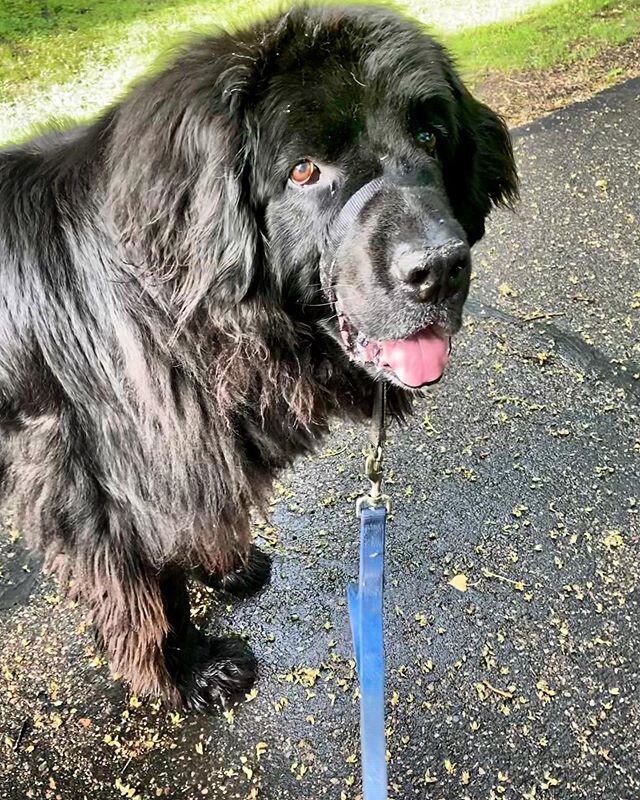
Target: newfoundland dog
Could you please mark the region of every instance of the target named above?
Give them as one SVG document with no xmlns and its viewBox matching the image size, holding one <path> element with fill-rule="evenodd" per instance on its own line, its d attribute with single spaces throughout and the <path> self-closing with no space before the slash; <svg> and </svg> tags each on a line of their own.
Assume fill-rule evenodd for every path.
<svg viewBox="0 0 640 800">
<path fill-rule="evenodd" d="M 406 413 L 414 390 L 440 379 L 457 329 L 470 280 L 470 246 L 483 235 L 485 218 L 493 205 L 510 203 L 517 195 L 517 181 L 509 135 L 501 119 L 467 92 L 445 51 L 416 24 L 382 8 L 300 7 L 234 34 L 218 33 L 191 42 L 164 70 L 144 80 L 95 122 L 0 151 L 0 486 L 30 546 L 45 552 L 45 568 L 90 609 L 98 640 L 112 666 L 137 693 L 160 695 L 170 705 L 202 709 L 250 689 L 257 662 L 240 638 L 206 638 L 190 621 L 187 581 L 190 575 L 222 591 L 248 595 L 269 580 L 269 559 L 251 544 L 250 510 L 265 508 L 274 474 L 317 446 L 334 414 L 362 419 L 370 415 L 374 381 L 387 380 L 391 414 Z"/>
</svg>

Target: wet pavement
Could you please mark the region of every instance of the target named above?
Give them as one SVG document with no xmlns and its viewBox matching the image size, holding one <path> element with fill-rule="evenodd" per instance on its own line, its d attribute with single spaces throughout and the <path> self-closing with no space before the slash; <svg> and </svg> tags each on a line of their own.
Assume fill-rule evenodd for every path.
<svg viewBox="0 0 640 800">
<path fill-rule="evenodd" d="M 457 339 L 445 381 L 420 402 L 406 428 L 390 430 L 388 484 L 396 510 L 388 532 L 386 606 L 388 750 L 392 799 L 638 800 L 640 793 L 640 103 L 638 79 L 514 132 L 522 180 L 522 201 L 516 214 L 496 213 L 475 256 L 475 274 L 465 329 Z M 339 425 L 321 453 L 298 463 L 274 488 L 273 518 L 256 529 L 257 540 L 275 556 L 273 581 L 261 597 L 229 605 L 194 587 L 196 614 L 206 630 L 245 633 L 259 658 L 262 675 L 247 703 L 219 716 L 177 715 L 125 693 L 95 652 L 84 610 L 64 601 L 28 562 L 19 533 L 9 527 L 0 538 L 0 798 L 102 799 L 123 797 L 231 800 L 355 800 L 360 796 L 357 691 L 344 590 L 357 573 L 357 522 L 352 511 L 366 430 Z"/>
</svg>

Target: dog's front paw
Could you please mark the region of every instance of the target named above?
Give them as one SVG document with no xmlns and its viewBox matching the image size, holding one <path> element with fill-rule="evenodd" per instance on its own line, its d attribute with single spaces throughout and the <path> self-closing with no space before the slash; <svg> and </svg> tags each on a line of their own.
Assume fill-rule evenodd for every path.
<svg viewBox="0 0 640 800">
<path fill-rule="evenodd" d="M 201 582 L 217 591 L 221 591 L 239 598 L 246 598 L 259 592 L 269 581 L 271 573 L 271 558 L 256 546 L 251 545 L 245 557 L 238 556 L 232 570 L 226 574 L 214 573 L 207 573 L 201 569 L 196 570 L 196 576 Z"/>
<path fill-rule="evenodd" d="M 251 688 L 257 676 L 257 662 L 249 646 L 241 639 L 236 637 L 207 639 L 203 636 L 193 654 L 192 664 L 184 664 L 180 674 L 176 676 L 177 685 L 185 708 L 201 711 L 227 706 L 229 702 L 242 699 Z"/>
</svg>

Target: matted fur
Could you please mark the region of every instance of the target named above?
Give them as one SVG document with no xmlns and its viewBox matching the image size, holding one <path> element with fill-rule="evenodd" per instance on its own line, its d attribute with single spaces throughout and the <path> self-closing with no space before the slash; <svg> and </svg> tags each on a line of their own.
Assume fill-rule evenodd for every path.
<svg viewBox="0 0 640 800">
<path fill-rule="evenodd" d="M 376 75 L 383 93 L 398 82 L 397 50 L 417 53 L 405 80 L 409 93 L 419 77 L 448 85 L 457 157 L 443 167 L 449 202 L 470 243 L 481 236 L 490 205 L 515 197 L 516 181 L 508 137 L 501 121 L 467 94 L 443 51 L 416 26 L 380 9 L 299 9 L 233 36 L 221 33 L 192 42 L 162 72 L 144 81 L 95 123 L 0 151 L 0 478 L 3 497 L 14 506 L 30 546 L 45 552 L 47 565 L 88 604 L 113 669 L 123 674 L 136 691 L 161 694 L 170 702 L 200 707 L 217 698 L 206 682 L 243 689 L 254 666 L 222 642 L 213 656 L 189 625 L 184 580 L 186 570 L 197 567 L 216 575 L 231 569 L 250 544 L 249 509 L 264 508 L 275 473 L 318 444 L 334 414 L 363 419 L 370 411 L 372 377 L 348 359 L 331 327 L 334 312 L 321 288 L 318 268 L 325 234 L 295 235 L 297 219 L 268 170 L 278 162 L 283 125 L 273 75 L 283 70 L 298 92 L 291 103 L 309 100 L 294 78 L 308 56 L 312 71 L 321 62 L 328 75 L 352 68 L 352 93 L 366 85 L 354 75 Z M 392 414 L 405 414 L 411 401 L 403 389 L 388 387 Z M 347 193 L 369 178 L 361 164 L 343 190 Z M 306 156 L 301 130 L 298 156 Z"/>
</svg>

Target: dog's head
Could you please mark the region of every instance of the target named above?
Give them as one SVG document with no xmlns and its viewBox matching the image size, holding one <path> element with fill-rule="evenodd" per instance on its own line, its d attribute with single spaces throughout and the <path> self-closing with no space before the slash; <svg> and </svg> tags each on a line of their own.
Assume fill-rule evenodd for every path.
<svg viewBox="0 0 640 800">
<path fill-rule="evenodd" d="M 191 313 L 201 302 L 233 304 L 256 292 L 269 292 L 321 323 L 341 342 L 350 358 L 404 386 L 417 387 L 438 380 L 447 361 L 451 336 L 458 331 L 470 278 L 470 246 L 484 234 L 484 221 L 493 205 L 511 202 L 517 195 L 517 181 L 509 135 L 500 117 L 468 94 L 444 50 L 415 24 L 381 8 L 296 9 L 243 35 L 205 40 L 139 94 L 136 119 L 148 143 L 150 158 L 147 186 L 136 156 L 129 165 L 138 170 L 134 182 L 147 196 L 127 185 L 125 234 L 152 237 L 147 247 L 179 283 L 176 296 Z M 157 105 L 157 87 L 176 104 L 170 110 Z M 178 174 L 168 176 L 177 196 L 157 184 L 167 176 L 168 165 Z M 138 225 L 148 209 L 147 225 Z"/>
</svg>

